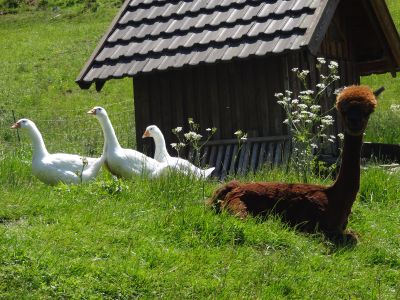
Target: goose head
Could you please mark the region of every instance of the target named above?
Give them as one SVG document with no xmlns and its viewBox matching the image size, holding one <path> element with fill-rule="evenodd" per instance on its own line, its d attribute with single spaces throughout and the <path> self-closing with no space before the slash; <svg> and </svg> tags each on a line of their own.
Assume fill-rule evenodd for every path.
<svg viewBox="0 0 400 300">
<path fill-rule="evenodd" d="M 161 130 L 155 125 L 152 125 L 148 126 L 142 136 L 142 138 L 152 137 L 153 138 L 158 138 L 163 136 Z"/>
<path fill-rule="evenodd" d="M 21 119 L 19 120 L 11 126 L 12 129 L 23 128 L 28 128 L 32 126 L 33 122 L 28 119 Z"/>
<path fill-rule="evenodd" d="M 108 116 L 106 110 L 104 108 L 97 106 L 95 106 L 90 110 L 86 113 L 93 115 L 98 118 L 107 118 Z"/>
</svg>

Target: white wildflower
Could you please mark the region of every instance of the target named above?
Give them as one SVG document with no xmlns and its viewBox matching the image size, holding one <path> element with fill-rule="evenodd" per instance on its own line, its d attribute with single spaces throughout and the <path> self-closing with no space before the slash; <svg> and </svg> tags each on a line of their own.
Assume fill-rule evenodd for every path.
<svg viewBox="0 0 400 300">
<path fill-rule="evenodd" d="M 332 70 L 336 70 L 338 67 L 338 63 L 334 61 L 331 61 L 328 66 L 328 68 Z"/>
<path fill-rule="evenodd" d="M 275 97 L 279 98 L 284 96 L 283 95 L 282 93 L 281 93 L 275 93 Z"/>
<path fill-rule="evenodd" d="M 316 85 L 320 90 L 321 88 L 321 90 L 326 88 L 326 85 L 324 83 L 320 83 Z"/>
<path fill-rule="evenodd" d="M 294 72 L 298 72 L 299 69 L 297 68 L 292 68 L 292 70 L 290 71 Z"/>
<path fill-rule="evenodd" d="M 292 122 L 295 124 L 300 122 L 300 120 L 298 119 L 294 119 Z"/>
<path fill-rule="evenodd" d="M 312 123 L 312 120 L 307 119 L 305 122 L 309 124 Z"/>
<path fill-rule="evenodd" d="M 305 104 L 302 103 L 298 105 L 299 108 L 304 110 L 304 108 L 305 110 L 308 106 Z"/>
<path fill-rule="evenodd" d="M 182 131 L 182 127 L 176 127 L 173 131 L 177 133 L 181 132 Z"/>
<path fill-rule="evenodd" d="M 319 105 L 313 105 L 310 107 L 311 111 L 316 111 L 320 110 L 321 106 Z"/>
<path fill-rule="evenodd" d="M 314 149 L 317 149 L 319 147 L 314 143 L 313 142 L 310 146 Z"/>
<path fill-rule="evenodd" d="M 233 134 L 237 136 L 242 136 L 243 134 L 244 133 L 240 130 L 238 130 Z"/>
<path fill-rule="evenodd" d="M 320 77 L 322 79 L 326 79 L 327 77 L 325 75 L 321 74 Z"/>
<path fill-rule="evenodd" d="M 332 139 L 336 139 L 337 138 L 333 135 L 330 135 L 331 140 Z"/>
<path fill-rule="evenodd" d="M 300 94 L 303 95 L 313 95 L 314 93 L 314 91 L 310 90 L 304 90 L 306 91 L 301 91 Z"/>
<path fill-rule="evenodd" d="M 340 140 L 343 140 L 344 138 L 344 134 L 342 133 L 340 133 L 337 135 Z"/>
<path fill-rule="evenodd" d="M 285 93 L 289 96 L 293 94 L 293 92 L 289 90 L 285 90 Z"/>
<path fill-rule="evenodd" d="M 326 62 L 325 58 L 321 57 L 318 57 L 317 60 L 320 64 L 325 64 Z"/>
<path fill-rule="evenodd" d="M 292 102 L 292 104 L 298 104 L 299 102 L 299 100 L 297 99 L 293 99 Z"/>
<path fill-rule="evenodd" d="M 312 119 L 316 117 L 317 115 L 311 112 L 308 113 L 310 118 L 312 118 Z"/>
<path fill-rule="evenodd" d="M 329 138 L 328 141 L 332 143 L 336 142 L 332 139 L 330 138 Z"/>
<path fill-rule="evenodd" d="M 172 148 L 176 149 L 177 147 L 177 143 L 172 143 L 170 144 Z"/>
<path fill-rule="evenodd" d="M 289 124 L 289 119 L 286 119 L 282 122 L 285 124 Z"/>
<path fill-rule="evenodd" d="M 336 75 L 333 75 L 332 77 L 334 81 L 335 79 L 335 81 L 340 79 L 340 76 Z"/>
<path fill-rule="evenodd" d="M 207 128 L 206 131 L 209 132 L 211 131 L 211 128 Z"/>
<path fill-rule="evenodd" d="M 300 76 L 306 76 L 311 72 L 308 70 L 304 70 L 300 72 Z"/>
<path fill-rule="evenodd" d="M 330 64 L 331 65 L 335 67 L 338 67 L 338 62 L 334 61 L 331 61 Z"/>
<path fill-rule="evenodd" d="M 200 140 L 202 137 L 202 135 L 195 132 L 190 131 L 190 132 L 184 134 L 184 137 L 187 139 L 185 140 L 195 141 Z"/>
</svg>

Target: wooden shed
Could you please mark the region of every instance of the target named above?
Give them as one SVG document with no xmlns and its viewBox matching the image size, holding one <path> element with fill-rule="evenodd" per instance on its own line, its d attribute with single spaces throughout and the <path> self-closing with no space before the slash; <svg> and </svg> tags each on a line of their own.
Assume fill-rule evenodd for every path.
<svg viewBox="0 0 400 300">
<path fill-rule="evenodd" d="M 360 76 L 376 73 L 391 72 L 394 77 L 400 66 L 400 39 L 384 0 L 169 0 L 126 0 L 104 36 L 76 80 L 81 88 L 86 89 L 94 83 L 98 91 L 108 79 L 133 77 L 136 132 L 138 149 L 146 152 L 146 142 L 141 137 L 146 125 L 155 124 L 161 128 L 168 143 L 177 140 L 172 136 L 171 129 L 185 124 L 190 116 L 204 128 L 215 126 L 218 130 L 209 146 L 203 162 L 217 167 L 219 175 L 235 169 L 256 168 L 267 160 L 278 163 L 281 159 L 287 137 L 281 109 L 273 94 L 286 90 L 299 91 L 299 85 L 291 69 L 297 67 L 310 70 L 311 87 L 315 87 L 319 75 L 316 66 L 316 58 L 321 56 L 339 62 L 340 86 L 360 83 Z M 239 164 L 230 161 L 236 144 L 233 134 L 238 128 L 250 134 Z M 325 100 L 325 105 L 332 105 L 333 95 Z"/>
</svg>

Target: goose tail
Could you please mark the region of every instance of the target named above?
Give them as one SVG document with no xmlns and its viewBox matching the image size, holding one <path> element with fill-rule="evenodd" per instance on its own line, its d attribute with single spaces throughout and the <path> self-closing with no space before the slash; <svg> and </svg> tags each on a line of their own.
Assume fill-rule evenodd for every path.
<svg viewBox="0 0 400 300">
<path fill-rule="evenodd" d="M 211 167 L 213 168 L 209 168 L 202 171 L 204 179 L 205 178 L 209 177 L 212 173 L 214 171 L 215 167 Z"/>
</svg>

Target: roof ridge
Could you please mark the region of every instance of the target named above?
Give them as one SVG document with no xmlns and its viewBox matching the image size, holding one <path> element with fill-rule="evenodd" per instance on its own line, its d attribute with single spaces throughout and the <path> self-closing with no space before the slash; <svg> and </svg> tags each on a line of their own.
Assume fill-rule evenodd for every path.
<svg viewBox="0 0 400 300">
<path fill-rule="evenodd" d="M 265 5 L 269 5 L 278 4 L 280 0 L 253 0 L 249 3 L 245 1 L 241 2 L 232 0 L 232 2 L 226 5 L 226 1 L 222 1 L 222 3 L 212 6 L 207 6 L 210 2 L 202 1 L 207 4 L 204 6 L 198 6 L 196 10 L 192 10 L 192 7 L 187 7 L 186 10 L 175 12 L 175 10 L 168 14 L 158 15 L 150 19 L 143 14 L 140 14 L 141 18 L 134 20 L 131 19 L 131 13 L 138 12 L 136 11 L 126 10 L 127 14 L 122 19 L 126 18 L 129 20 L 126 22 L 118 22 L 118 25 L 125 25 L 129 26 L 131 24 L 139 23 L 141 24 L 149 21 L 150 20 L 158 20 L 162 19 L 169 20 L 172 18 L 175 19 L 180 20 L 179 16 L 181 16 L 207 14 L 208 11 L 213 12 L 217 9 L 222 12 L 226 11 L 232 8 L 241 8 L 245 7 L 250 6 L 254 7 L 261 4 Z M 176 4 L 182 4 L 179 2 L 183 2 L 190 3 L 182 0 L 177 3 L 171 5 L 179 6 Z M 166 3 L 165 7 L 170 4 L 171 3 Z M 150 4 L 148 8 L 152 7 Z"/>
</svg>

